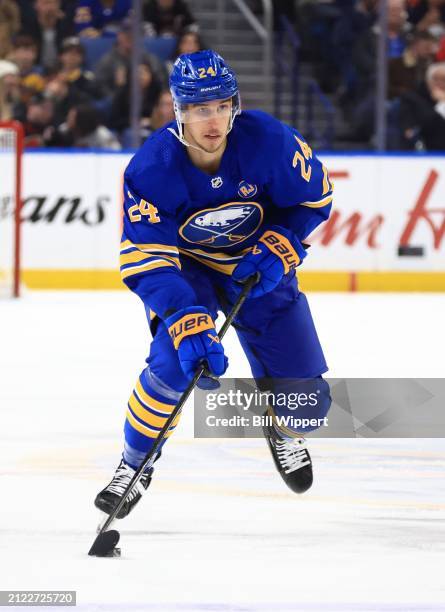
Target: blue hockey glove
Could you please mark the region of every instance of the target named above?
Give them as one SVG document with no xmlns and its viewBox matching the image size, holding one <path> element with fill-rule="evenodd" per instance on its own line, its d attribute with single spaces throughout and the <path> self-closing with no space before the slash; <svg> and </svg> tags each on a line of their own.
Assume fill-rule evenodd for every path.
<svg viewBox="0 0 445 612">
<path fill-rule="evenodd" d="M 164 320 L 174 345 L 178 352 L 180 364 L 187 378 L 191 380 L 200 365 L 204 363 L 211 374 L 217 377 L 222 376 L 227 369 L 228 361 L 216 331 L 214 323 L 209 312 L 205 307 L 197 306 L 183 308 Z M 220 384 L 211 378 L 201 377 L 199 387 L 204 388 L 217 388 Z"/>
<path fill-rule="evenodd" d="M 299 265 L 306 256 L 306 252 L 301 243 L 291 231 L 279 226 L 271 226 L 261 237 L 256 245 L 242 259 L 232 273 L 232 279 L 239 283 L 259 272 L 259 282 L 251 289 L 250 298 L 259 297 L 273 290 L 279 283 L 284 275 Z"/>
</svg>

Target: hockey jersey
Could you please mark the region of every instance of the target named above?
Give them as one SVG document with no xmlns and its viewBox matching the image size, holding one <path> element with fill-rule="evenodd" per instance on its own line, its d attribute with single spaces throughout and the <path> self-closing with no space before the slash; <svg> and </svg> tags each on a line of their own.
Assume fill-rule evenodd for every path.
<svg viewBox="0 0 445 612">
<path fill-rule="evenodd" d="M 130 161 L 124 175 L 124 223 L 120 259 L 122 280 L 140 296 L 146 305 L 161 317 L 178 309 L 197 304 L 195 293 L 181 272 L 181 262 L 189 257 L 217 274 L 230 275 L 239 261 L 271 224 L 289 228 L 300 242 L 329 216 L 332 199 L 332 187 L 327 170 L 314 154 L 299 132 L 265 113 L 258 111 L 244 111 L 235 119 L 218 171 L 211 176 L 193 165 L 185 149 L 172 132 L 176 124 L 170 124 L 151 135 Z"/>
<path fill-rule="evenodd" d="M 115 34 L 121 26 L 122 20 L 128 16 L 132 4 L 130 0 L 116 0 L 111 7 L 104 6 L 99 0 L 77 0 L 74 16 L 74 23 L 77 34 L 84 34 L 85 30 L 92 28 L 102 31 L 102 36 L 107 36 L 111 34 Z"/>
</svg>

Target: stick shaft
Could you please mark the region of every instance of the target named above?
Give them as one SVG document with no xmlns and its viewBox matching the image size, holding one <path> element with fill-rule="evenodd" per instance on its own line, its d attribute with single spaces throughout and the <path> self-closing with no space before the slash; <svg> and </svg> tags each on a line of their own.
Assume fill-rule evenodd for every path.
<svg viewBox="0 0 445 612">
<path fill-rule="evenodd" d="M 139 480 L 146 468 L 154 458 L 168 431 L 172 423 L 180 412 L 191 394 L 199 379 L 204 372 L 205 366 L 201 365 L 180 398 L 177 404 L 158 435 L 154 444 L 136 471 L 126 489 L 118 505 L 109 516 L 99 531 L 99 535 L 108 529 L 122 508 L 131 490 Z M 244 284 L 243 289 L 228 315 L 218 334 L 221 341 L 238 313 L 253 286 L 257 281 L 257 277 L 253 276 Z"/>
</svg>

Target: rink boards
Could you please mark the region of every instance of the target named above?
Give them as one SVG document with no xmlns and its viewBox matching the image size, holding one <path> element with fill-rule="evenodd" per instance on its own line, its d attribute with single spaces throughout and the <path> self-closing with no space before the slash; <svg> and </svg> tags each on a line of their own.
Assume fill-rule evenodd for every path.
<svg viewBox="0 0 445 612">
<path fill-rule="evenodd" d="M 445 156 L 375 155 L 328 155 L 320 156 L 328 168 L 335 187 L 334 207 L 330 219 L 314 232 L 310 239 L 312 246 L 299 277 L 305 290 L 445 291 Z M 110 289 L 122 287 L 118 272 L 118 249 L 121 229 L 122 175 L 131 153 L 91 153 L 71 152 L 27 152 L 24 159 L 23 250 L 23 283 L 30 288 L 87 288 Z"/>
</svg>

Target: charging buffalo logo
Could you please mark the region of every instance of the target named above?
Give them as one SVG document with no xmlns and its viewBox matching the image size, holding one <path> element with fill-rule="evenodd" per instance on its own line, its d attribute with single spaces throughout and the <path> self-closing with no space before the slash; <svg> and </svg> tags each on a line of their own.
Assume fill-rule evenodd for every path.
<svg viewBox="0 0 445 612">
<path fill-rule="evenodd" d="M 205 209 L 193 214 L 181 227 L 179 231 L 182 238 L 188 242 L 216 248 L 232 246 L 245 240 L 255 232 L 261 224 L 263 213 L 261 206 L 254 202 L 232 202 L 215 208 Z"/>
</svg>

